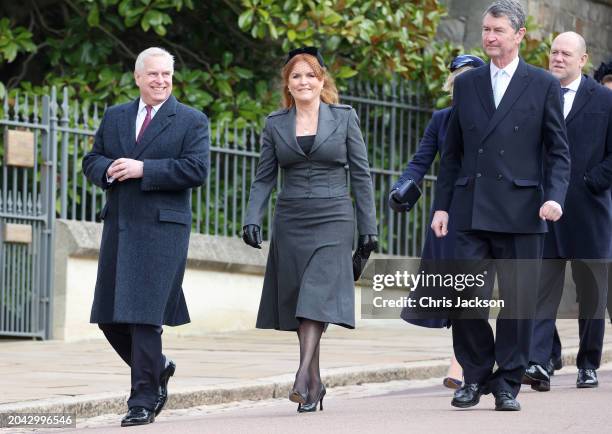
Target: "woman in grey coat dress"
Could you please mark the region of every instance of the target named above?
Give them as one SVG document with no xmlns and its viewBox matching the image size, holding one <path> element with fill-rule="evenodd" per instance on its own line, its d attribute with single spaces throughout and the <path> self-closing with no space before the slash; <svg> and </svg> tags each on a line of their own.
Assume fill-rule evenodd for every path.
<svg viewBox="0 0 612 434">
<path fill-rule="evenodd" d="M 253 247 L 260 248 L 262 222 L 271 192 L 277 182 L 278 168 L 282 168 L 284 183 L 278 196 L 272 224 L 272 235 L 257 323 L 258 328 L 297 331 L 300 347 L 300 364 L 289 400 L 299 403 L 298 412 L 315 411 L 325 393 L 319 370 L 319 344 L 322 333 L 329 322 L 354 329 L 354 286 L 351 256 L 354 231 L 354 212 L 348 189 L 347 174 L 348 170 L 356 204 L 359 245 L 369 252 L 377 248 L 374 198 L 366 147 L 359 128 L 357 113 L 349 106 L 337 104 L 338 95 L 333 81 L 326 71 L 322 58 L 314 46 L 291 51 L 282 72 L 284 108 L 269 115 L 266 120 L 259 164 L 251 189 L 243 234 L 244 241 Z"/>
</svg>

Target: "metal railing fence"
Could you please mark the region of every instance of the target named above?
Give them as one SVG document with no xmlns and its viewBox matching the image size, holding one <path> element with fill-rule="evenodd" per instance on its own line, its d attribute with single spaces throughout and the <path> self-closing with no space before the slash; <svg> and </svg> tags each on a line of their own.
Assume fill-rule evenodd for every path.
<svg viewBox="0 0 612 434">
<path fill-rule="evenodd" d="M 82 158 L 92 147 L 96 129 L 105 107 L 81 104 L 78 99 L 70 98 L 66 88 L 58 93 L 54 90 L 42 97 L 22 93 L 4 98 L 0 111 L 0 130 L 21 129 L 34 132 L 36 157 L 32 168 L 9 167 L 4 160 L 4 134 L 0 135 L 0 226 L 11 222 L 32 225 L 32 243 L 18 244 L 0 242 L 0 334 L 5 334 L 43 337 L 51 320 L 49 310 L 53 264 L 52 251 L 54 219 L 58 218 L 88 221 L 96 221 L 105 201 L 104 192 L 86 179 L 81 170 Z M 362 131 L 368 150 L 376 202 L 381 252 L 394 255 L 419 256 L 429 225 L 429 216 L 435 183 L 436 163 L 422 184 L 423 197 L 409 214 L 394 214 L 386 204 L 391 185 L 395 182 L 416 150 L 432 110 L 416 83 L 393 81 L 382 85 L 353 82 L 342 96 L 342 102 L 352 105 L 359 115 Z M 255 174 L 259 157 L 260 141 L 259 131 L 252 127 L 241 128 L 227 123 L 215 123 L 213 118 L 211 140 L 211 168 L 208 183 L 193 191 L 193 232 L 224 236 L 240 236 L 245 215 L 250 184 Z M 273 193 L 263 230 L 264 238 L 268 238 L 276 193 Z M 278 187 L 283 183 L 279 176 Z"/>
</svg>

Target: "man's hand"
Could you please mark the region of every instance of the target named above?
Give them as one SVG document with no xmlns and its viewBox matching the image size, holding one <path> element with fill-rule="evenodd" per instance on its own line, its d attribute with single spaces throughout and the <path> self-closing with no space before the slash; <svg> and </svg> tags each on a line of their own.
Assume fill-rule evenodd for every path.
<svg viewBox="0 0 612 434">
<path fill-rule="evenodd" d="M 449 216 L 447 212 L 439 210 L 435 212 L 432 220 L 431 227 L 435 234 L 437 238 L 442 238 L 448 234 L 448 224 Z"/>
<path fill-rule="evenodd" d="M 542 205 L 539 211 L 539 217 L 543 220 L 549 220 L 554 222 L 560 219 L 563 213 L 560 205 L 556 201 L 549 200 Z"/>
<path fill-rule="evenodd" d="M 143 163 L 142 161 L 125 158 L 120 158 L 113 161 L 107 171 L 107 176 L 121 182 L 130 179 L 143 178 Z"/>
</svg>

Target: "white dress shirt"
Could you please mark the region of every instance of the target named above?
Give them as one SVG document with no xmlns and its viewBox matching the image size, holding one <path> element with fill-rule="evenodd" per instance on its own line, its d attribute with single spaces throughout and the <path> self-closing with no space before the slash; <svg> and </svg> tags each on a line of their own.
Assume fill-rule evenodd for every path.
<svg viewBox="0 0 612 434">
<path fill-rule="evenodd" d="M 519 61 L 519 57 L 517 56 L 507 65 L 502 69 L 498 68 L 492 61 L 490 64 L 490 70 L 495 106 L 497 108 L 502 99 L 513 76 L 518 66 Z"/>
<path fill-rule="evenodd" d="M 142 125 L 146 116 L 146 104 L 141 98 L 139 101 L 139 106 L 136 119 L 135 130 L 135 139 L 137 139 Z M 164 101 L 158 105 L 152 106 L 151 115 L 151 121 L 153 118 L 160 108 L 165 102 Z"/>
<path fill-rule="evenodd" d="M 564 118 L 566 118 L 571 110 L 577 92 L 581 81 L 582 75 L 578 75 L 580 76 L 566 86 L 561 85 L 560 87 L 570 89 L 563 95 L 563 110 Z"/>
</svg>

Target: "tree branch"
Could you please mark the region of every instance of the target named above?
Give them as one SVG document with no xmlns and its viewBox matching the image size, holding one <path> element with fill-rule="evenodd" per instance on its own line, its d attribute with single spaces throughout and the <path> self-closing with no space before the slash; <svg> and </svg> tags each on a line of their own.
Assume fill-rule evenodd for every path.
<svg viewBox="0 0 612 434">
<path fill-rule="evenodd" d="M 126 52 L 130 58 L 136 59 L 137 55 L 133 52 L 118 38 L 111 32 L 105 28 L 101 25 L 97 25 L 96 28 L 100 29 L 101 31 L 114 41 Z M 68 4 L 80 17 L 84 17 L 85 14 L 73 4 L 71 0 L 64 0 L 66 4 Z"/>
<path fill-rule="evenodd" d="M 61 36 L 63 35 L 63 32 L 59 30 L 54 29 L 48 26 L 38 6 L 36 1 L 32 0 L 30 0 L 30 3 L 36 14 L 41 25 L 43 29 L 51 33 Z"/>
<path fill-rule="evenodd" d="M 198 55 L 192 51 L 183 46 L 184 45 L 174 43 L 165 37 L 161 37 L 161 40 L 175 49 L 178 57 L 180 57 L 180 51 L 188 55 L 192 58 L 197 62 L 205 67 L 208 71 L 208 72 L 212 73 L 211 67 L 209 63 Z M 185 64 L 181 58 L 181 62 L 185 67 Z"/>
<path fill-rule="evenodd" d="M 7 89 L 12 89 L 17 86 L 24 77 L 27 71 L 27 67 L 31 60 L 38 54 L 39 50 L 49 45 L 46 41 L 38 45 L 36 51 L 32 52 L 21 64 L 21 72 L 17 75 L 9 79 L 7 83 Z"/>
</svg>

